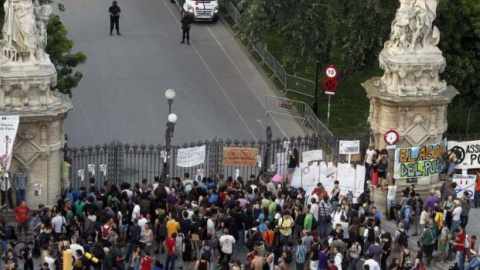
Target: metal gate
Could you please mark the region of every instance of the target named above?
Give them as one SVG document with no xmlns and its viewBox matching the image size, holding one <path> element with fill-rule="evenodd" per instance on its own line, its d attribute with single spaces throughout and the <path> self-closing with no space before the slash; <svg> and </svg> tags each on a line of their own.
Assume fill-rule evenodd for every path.
<svg viewBox="0 0 480 270">
<path fill-rule="evenodd" d="M 289 142 L 290 147 L 298 149 L 301 157 L 302 152 L 325 147 L 325 139 L 315 135 L 310 136 L 272 139 L 267 128 L 267 140 L 253 141 L 241 140 L 218 140 L 194 142 L 187 144 L 172 146 L 169 155 L 169 166 L 170 177 L 183 177 L 185 172 L 189 172 L 192 178 L 202 170 L 205 177 L 221 174 L 226 178 L 230 176 L 234 177 L 238 175 L 247 180 L 249 176 L 276 171 L 270 169 L 271 165 L 277 163 L 277 154 L 285 152 L 285 142 Z M 93 168 L 95 172 L 94 179 L 96 186 L 100 187 L 105 180 L 117 183 L 127 182 L 132 184 L 141 182 L 142 178 L 152 182 L 155 177 L 160 177 L 163 173 L 166 150 L 165 145 L 143 144 L 124 144 L 115 140 L 108 144 L 85 147 L 78 147 L 65 149 L 65 156 L 72 158 L 72 187 L 77 188 L 84 186 L 89 186 L 90 175 L 88 170 Z M 257 148 L 262 161 L 262 167 L 235 167 L 222 165 L 223 155 L 223 147 Z M 182 148 L 201 146 L 206 145 L 206 155 L 204 163 L 194 167 L 185 168 L 176 166 L 177 151 Z M 325 157 L 325 161 L 332 161 L 335 157 L 334 151 L 330 151 Z M 83 173 L 84 178 L 79 177 Z"/>
</svg>

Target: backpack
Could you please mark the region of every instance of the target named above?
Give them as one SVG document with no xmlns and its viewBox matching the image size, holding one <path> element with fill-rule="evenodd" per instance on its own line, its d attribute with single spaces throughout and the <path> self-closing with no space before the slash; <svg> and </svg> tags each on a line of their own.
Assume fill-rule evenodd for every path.
<svg viewBox="0 0 480 270">
<path fill-rule="evenodd" d="M 405 256 L 405 253 L 404 256 L 403 267 L 409 269 L 412 267 L 413 263 L 412 259 L 410 255 L 411 254 L 409 254 Z"/>
<path fill-rule="evenodd" d="M 212 261 L 211 260 L 212 253 L 210 252 L 212 252 L 212 248 L 210 247 L 202 247 L 201 251 L 200 252 L 201 255 L 205 255 L 207 259 L 208 262 Z"/>
<path fill-rule="evenodd" d="M 408 243 L 408 236 L 406 232 L 404 231 L 397 230 L 401 233 L 400 234 L 399 237 L 397 241 L 397 243 L 403 246 L 404 244 Z"/>
<path fill-rule="evenodd" d="M 132 225 L 134 226 L 130 226 L 129 234 L 131 242 L 138 242 L 140 239 L 141 229 L 139 225 Z"/>
<path fill-rule="evenodd" d="M 184 193 L 188 195 L 193 188 L 193 186 L 192 181 L 191 183 L 190 181 L 186 183 L 184 187 Z"/>
<path fill-rule="evenodd" d="M 6 226 L 6 231 L 5 229 L 6 235 L 6 239 L 9 240 L 16 240 L 14 241 L 18 240 L 17 235 L 16 237 L 15 229 L 14 227 L 9 225 L 10 226 Z"/>
<path fill-rule="evenodd" d="M 285 253 L 286 253 L 285 263 L 289 264 L 293 262 L 293 255 L 291 251 L 291 248 L 290 247 L 286 247 Z"/>
<path fill-rule="evenodd" d="M 400 210 L 399 212 L 398 210 L 398 216 L 399 220 L 403 220 L 405 219 L 405 215 L 404 211 L 405 209 L 403 206 Z"/>
<path fill-rule="evenodd" d="M 254 245 L 255 241 L 259 241 L 263 240 L 261 233 L 259 230 L 255 230 L 255 231 L 252 235 L 252 230 L 249 230 L 247 236 L 247 242 L 246 244 L 249 249 L 252 249 Z"/>
<path fill-rule="evenodd" d="M 368 242 L 373 243 L 375 240 L 375 233 L 374 228 L 368 228 L 367 236 L 367 240 Z"/>
<path fill-rule="evenodd" d="M 208 233 L 207 228 L 207 219 L 202 217 L 202 219 L 200 219 L 198 228 L 199 234 L 200 241 L 201 240 L 207 240 Z"/>
<path fill-rule="evenodd" d="M 270 270 L 270 266 L 267 261 L 267 258 L 265 258 L 263 265 L 262 270 Z"/>
</svg>

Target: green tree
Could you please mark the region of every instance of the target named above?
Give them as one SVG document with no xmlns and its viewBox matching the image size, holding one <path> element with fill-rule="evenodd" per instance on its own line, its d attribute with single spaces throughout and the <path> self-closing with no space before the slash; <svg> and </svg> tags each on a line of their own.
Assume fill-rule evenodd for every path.
<svg viewBox="0 0 480 270">
<path fill-rule="evenodd" d="M 56 15 L 51 15 L 47 27 L 47 32 L 48 38 L 46 51 L 50 56 L 52 62 L 55 66 L 58 74 L 57 81 L 57 87 L 60 92 L 72 96 L 72 89 L 78 86 L 78 84 L 82 78 L 83 74 L 78 71 L 74 71 L 74 68 L 80 64 L 84 64 L 86 60 L 86 56 L 81 52 L 73 53 L 71 52 L 74 45 L 74 42 L 67 37 L 67 31 L 65 27 L 61 22 L 59 17 Z"/>
</svg>

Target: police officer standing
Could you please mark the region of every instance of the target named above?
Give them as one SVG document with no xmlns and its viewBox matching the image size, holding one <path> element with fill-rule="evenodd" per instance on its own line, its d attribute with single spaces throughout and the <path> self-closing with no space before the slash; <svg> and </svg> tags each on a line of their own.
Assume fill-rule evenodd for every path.
<svg viewBox="0 0 480 270">
<path fill-rule="evenodd" d="M 112 5 L 109 9 L 110 19 L 110 34 L 111 36 L 114 28 L 114 25 L 116 30 L 117 31 L 117 35 L 121 35 L 119 31 L 119 19 L 121 11 L 120 7 L 117 5 L 117 1 L 113 1 Z"/>
<path fill-rule="evenodd" d="M 189 46 L 189 34 L 190 30 L 191 22 L 190 16 L 187 14 L 185 14 L 182 19 L 181 21 L 183 33 L 182 38 L 181 44 L 184 44 L 185 42 L 185 36 L 187 39 L 187 43 Z"/>
</svg>

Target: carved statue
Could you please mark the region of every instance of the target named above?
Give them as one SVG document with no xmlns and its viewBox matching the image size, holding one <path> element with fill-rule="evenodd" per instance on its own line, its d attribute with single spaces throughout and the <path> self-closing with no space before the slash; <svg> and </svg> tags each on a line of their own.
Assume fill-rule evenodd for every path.
<svg viewBox="0 0 480 270">
<path fill-rule="evenodd" d="M 39 5 L 38 1 L 26 0 L 6 0 L 4 4 L 5 14 L 4 24 L 2 30 L 4 38 L 4 45 L 1 51 L 3 57 L 2 61 L 13 62 L 30 62 L 37 65 L 39 61 L 44 61 L 46 56 L 44 51 L 46 44 L 46 24 L 51 13 L 51 8 L 47 5 Z"/>
<path fill-rule="evenodd" d="M 436 10 L 439 0 L 400 0 L 400 6 L 391 25 L 391 33 L 388 41 L 385 42 L 384 48 L 380 54 L 379 60 L 380 68 L 384 69 L 384 74 L 379 81 L 374 82 L 375 87 L 377 87 L 379 92 L 385 92 L 401 96 L 411 95 L 415 96 L 430 95 L 437 95 L 447 88 L 446 82 L 440 79 L 439 74 L 443 72 L 446 62 L 437 46 L 439 42 L 440 31 L 433 24 L 436 17 Z"/>
<path fill-rule="evenodd" d="M 421 49 L 427 49 L 438 45 L 440 33 L 433 23 L 436 17 L 436 9 L 438 4 L 438 0 L 400 0 L 401 4 L 391 25 L 391 32 L 389 40 L 385 44 L 385 48 L 398 49 L 402 51 L 408 50 L 411 52 Z"/>
</svg>

